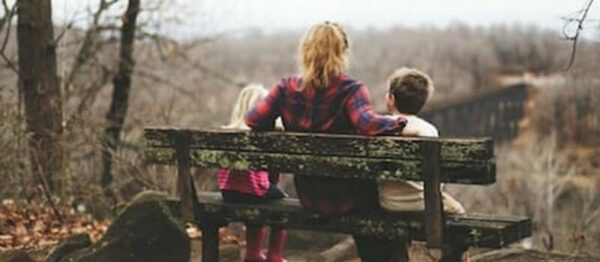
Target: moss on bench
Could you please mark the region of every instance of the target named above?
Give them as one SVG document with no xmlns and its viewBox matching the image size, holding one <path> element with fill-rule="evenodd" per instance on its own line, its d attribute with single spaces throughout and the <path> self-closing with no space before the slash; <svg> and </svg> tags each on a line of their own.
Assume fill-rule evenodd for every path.
<svg viewBox="0 0 600 262">
<path fill-rule="evenodd" d="M 324 215 L 303 209 L 296 199 L 288 199 L 263 205 L 224 204 L 217 192 L 201 192 L 199 196 L 197 210 L 201 223 L 203 217 L 215 223 L 243 222 L 261 224 L 277 225 L 290 228 L 367 235 L 391 239 L 407 236 L 416 240 L 425 240 L 425 232 L 422 212 L 353 214 L 345 215 Z M 468 246 L 495 248 L 502 247 L 531 235 L 531 220 L 523 217 L 502 217 L 478 214 L 460 215 L 454 215 L 448 214 L 445 219 L 449 232 L 447 242 L 455 244 L 461 244 Z"/>
<path fill-rule="evenodd" d="M 399 180 L 403 179 L 423 181 L 422 168 L 423 161 L 419 160 L 389 159 L 376 159 L 340 156 L 322 156 L 274 153 L 239 152 L 234 151 L 194 149 L 191 152 L 191 164 L 195 166 L 238 169 L 237 170 L 259 169 L 266 170 L 274 170 L 305 175 L 313 175 L 329 177 L 362 178 L 388 180 Z M 448 183 L 477 184 L 489 184 L 495 182 L 495 160 L 477 160 L 465 162 L 442 161 L 441 180 Z M 164 164 L 176 164 L 176 150 L 172 148 L 160 148 L 146 148 L 145 153 L 145 158 L 149 163 Z"/>
</svg>

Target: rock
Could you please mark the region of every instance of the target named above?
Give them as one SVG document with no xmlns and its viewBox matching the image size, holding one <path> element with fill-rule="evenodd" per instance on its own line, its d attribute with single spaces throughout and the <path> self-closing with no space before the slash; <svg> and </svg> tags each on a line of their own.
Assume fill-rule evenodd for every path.
<svg viewBox="0 0 600 262">
<path fill-rule="evenodd" d="M 91 240 L 88 234 L 77 234 L 67 238 L 59 243 L 50 253 L 45 262 L 57 262 L 67 255 L 73 252 L 90 246 L 91 244 Z"/>
<path fill-rule="evenodd" d="M 190 254 L 190 240 L 185 230 L 167 203 L 168 196 L 162 193 L 150 191 L 139 193 L 126 208 L 122 211 L 111 225 L 103 238 L 97 243 L 91 246 L 71 253 L 59 260 L 65 262 L 97 262 L 130 261 L 160 262 L 164 261 L 175 262 L 188 262 Z"/>
<path fill-rule="evenodd" d="M 343 261 L 347 261 L 352 258 L 354 258 L 358 256 L 353 238 L 349 237 L 344 240 L 340 242 L 332 247 L 320 253 L 312 259 L 315 261 L 332 262 Z"/>
<path fill-rule="evenodd" d="M 37 262 L 31 258 L 25 251 L 21 250 L 9 250 L 11 251 L 0 252 L 0 262 Z"/>
<path fill-rule="evenodd" d="M 286 249 L 292 250 L 293 249 L 304 249 L 308 246 L 309 247 L 315 247 L 313 251 L 323 251 L 328 248 L 333 246 L 342 241 L 346 239 L 349 236 L 342 234 L 334 234 L 327 232 L 312 231 L 292 230 L 288 230 L 288 233 L 286 243 Z"/>
<path fill-rule="evenodd" d="M 219 260 L 225 262 L 229 262 L 227 261 L 234 262 L 241 261 L 242 257 L 241 251 L 239 245 L 229 244 L 224 244 L 226 245 L 221 245 L 219 252 L 220 253 Z"/>
</svg>

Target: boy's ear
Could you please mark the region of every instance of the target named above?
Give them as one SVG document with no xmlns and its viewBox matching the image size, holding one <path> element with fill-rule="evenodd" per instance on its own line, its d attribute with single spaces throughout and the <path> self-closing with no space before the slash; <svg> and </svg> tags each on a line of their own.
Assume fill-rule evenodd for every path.
<svg viewBox="0 0 600 262">
<path fill-rule="evenodd" d="M 395 98 L 394 94 L 393 94 L 389 92 L 388 93 L 388 100 L 393 104 L 395 100 Z"/>
<path fill-rule="evenodd" d="M 389 92 L 387 92 L 386 95 L 386 105 L 388 109 L 388 110 L 392 110 L 395 106 L 395 98 L 393 94 Z"/>
</svg>

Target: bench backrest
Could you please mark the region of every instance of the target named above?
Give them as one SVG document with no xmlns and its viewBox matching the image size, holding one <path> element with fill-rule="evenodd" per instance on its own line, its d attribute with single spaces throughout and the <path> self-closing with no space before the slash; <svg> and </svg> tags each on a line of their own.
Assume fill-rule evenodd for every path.
<svg viewBox="0 0 600 262">
<path fill-rule="evenodd" d="M 157 128 L 146 128 L 144 134 L 146 142 L 145 158 L 148 163 L 167 164 L 176 164 L 178 168 L 178 193 L 181 199 L 181 214 L 184 220 L 195 220 L 194 203 L 196 195 L 190 174 L 191 166 L 226 168 L 238 170 L 246 170 L 251 169 L 293 173 L 295 175 L 321 176 L 347 178 L 387 180 L 419 180 L 425 182 L 425 212 L 424 216 L 428 247 L 443 247 L 444 217 L 442 210 L 440 183 L 490 184 L 495 182 L 495 165 L 492 140 L 486 138 L 458 139 L 436 138 L 410 138 L 394 136 L 375 137 L 305 133 L 232 131 L 228 130 L 196 130 Z"/>
<path fill-rule="evenodd" d="M 424 181 L 423 168 L 424 160 L 427 156 L 427 147 L 439 145 L 440 149 L 441 170 L 440 175 L 441 182 L 468 184 L 491 184 L 495 182 L 495 160 L 493 154 L 493 141 L 487 138 L 452 139 L 446 138 L 412 138 L 392 136 L 372 137 L 353 135 L 341 135 L 281 132 L 261 132 L 218 130 L 196 130 L 153 128 L 147 128 L 144 133 L 146 144 L 145 156 L 147 162 L 161 164 L 176 164 L 178 144 L 189 147 L 189 159 L 192 166 L 223 168 L 242 170 L 255 169 L 288 172 L 297 175 L 308 175 L 389 180 L 397 180 L 402 179 Z"/>
</svg>

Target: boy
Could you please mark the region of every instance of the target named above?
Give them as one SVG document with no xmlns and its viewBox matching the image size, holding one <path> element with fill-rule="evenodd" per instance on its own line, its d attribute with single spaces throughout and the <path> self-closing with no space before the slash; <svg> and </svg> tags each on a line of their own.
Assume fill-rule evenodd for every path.
<svg viewBox="0 0 600 262">
<path fill-rule="evenodd" d="M 408 120 L 407 124 L 401 134 L 404 136 L 413 136 L 438 137 L 438 132 L 435 126 L 416 116 L 421 110 L 434 91 L 433 82 L 425 73 L 415 69 L 403 67 L 394 71 L 388 80 L 388 91 L 386 97 L 386 105 L 389 113 L 396 116 L 401 116 Z M 379 201 L 382 208 L 389 211 L 420 211 L 424 210 L 424 201 L 423 186 L 419 183 L 408 181 L 384 181 L 379 184 Z M 449 195 L 442 192 L 444 211 L 450 213 L 464 213 L 465 211 L 461 204 Z"/>
</svg>

